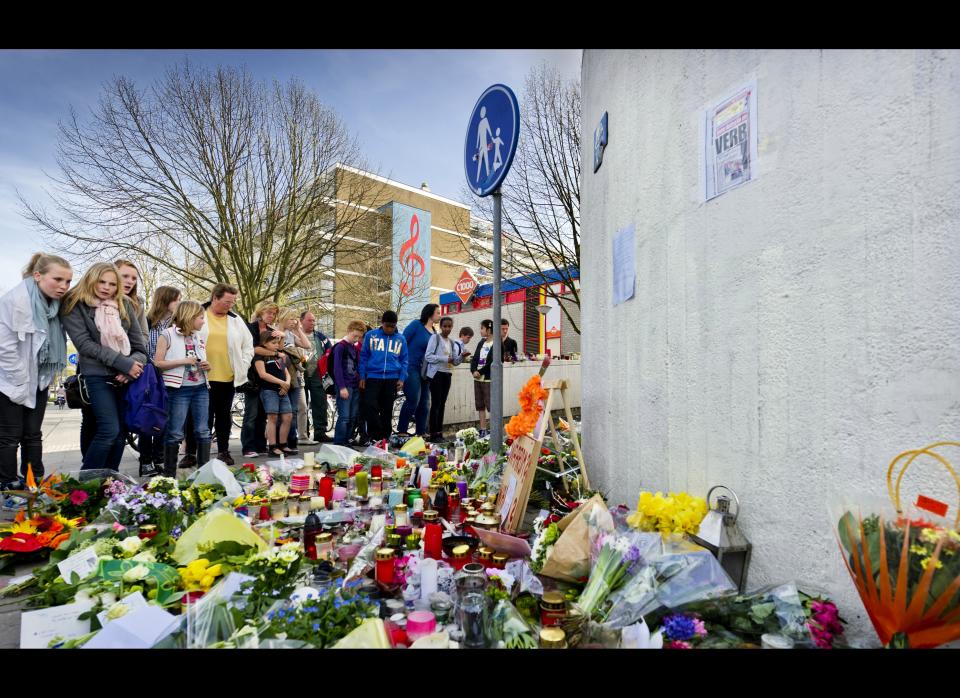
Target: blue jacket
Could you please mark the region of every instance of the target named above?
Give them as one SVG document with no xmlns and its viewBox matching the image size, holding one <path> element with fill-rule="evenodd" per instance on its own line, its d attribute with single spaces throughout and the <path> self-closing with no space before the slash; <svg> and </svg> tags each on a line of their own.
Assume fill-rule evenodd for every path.
<svg viewBox="0 0 960 698">
<path fill-rule="evenodd" d="M 428 343 L 433 334 L 418 320 L 412 320 L 404 330 L 403 335 L 406 341 L 409 352 L 409 370 L 414 373 L 419 374 L 426 352 Z"/>
<path fill-rule="evenodd" d="M 360 354 L 359 365 L 359 374 L 361 379 L 391 379 L 402 380 L 406 378 L 408 370 L 408 350 L 406 341 L 403 336 L 397 333 L 387 336 L 381 327 L 366 333 Z"/>
</svg>

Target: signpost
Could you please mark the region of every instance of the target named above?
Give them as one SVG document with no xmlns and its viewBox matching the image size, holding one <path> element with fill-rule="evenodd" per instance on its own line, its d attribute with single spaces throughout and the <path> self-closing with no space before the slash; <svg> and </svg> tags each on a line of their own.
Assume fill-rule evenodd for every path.
<svg viewBox="0 0 960 698">
<path fill-rule="evenodd" d="M 503 441 L 503 374 L 500 326 L 501 316 L 501 200 L 500 187 L 512 163 L 518 143 L 520 121 L 519 104 L 513 91 L 505 85 L 495 84 L 485 90 L 477 101 L 469 119 L 464 148 L 465 176 L 472 191 L 482 197 L 494 195 L 493 266 L 493 349 L 491 355 L 491 384 L 490 447 L 492 452 L 498 453 Z"/>
<path fill-rule="evenodd" d="M 78 361 L 78 355 L 75 353 L 73 353 L 68 356 L 68 360 L 71 365 L 77 365 Z"/>
</svg>

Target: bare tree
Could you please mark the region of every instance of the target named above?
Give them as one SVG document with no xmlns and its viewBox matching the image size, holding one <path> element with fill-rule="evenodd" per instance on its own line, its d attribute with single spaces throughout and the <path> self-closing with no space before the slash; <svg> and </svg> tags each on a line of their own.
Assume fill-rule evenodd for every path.
<svg viewBox="0 0 960 698">
<path fill-rule="evenodd" d="M 579 278 L 580 258 L 580 178 L 581 109 L 579 81 L 564 81 L 557 70 L 543 64 L 531 70 L 527 78 L 521 104 L 521 127 L 519 143 L 513 164 L 502 188 L 503 273 L 513 276 L 544 273 L 555 270 L 569 291 L 562 296 L 547 285 L 547 294 L 556 299 L 576 332 L 580 332 L 577 319 L 572 313 L 572 306 L 580 307 L 580 298 L 574 280 Z M 465 240 L 464 246 L 473 263 L 489 269 L 491 244 Z M 471 197 L 477 210 L 492 221 L 492 197 L 478 197 L 465 187 L 463 195 Z"/>
<path fill-rule="evenodd" d="M 136 255 L 144 264 L 169 273 L 192 292 L 206 293 L 217 282 L 235 283 L 240 289 L 239 310 L 247 315 L 261 299 L 284 301 L 294 293 L 302 303 L 314 300 L 296 292 L 313 286 L 318 274 L 335 267 L 336 256 L 373 254 L 361 241 L 368 236 L 365 204 L 376 199 L 381 185 L 373 179 L 352 177 L 341 165 L 364 169 L 357 143 L 338 116 L 295 79 L 270 86 L 254 81 L 245 69 L 221 67 L 213 72 L 184 63 L 169 69 L 151 88 L 140 90 L 129 78 L 117 77 L 106 85 L 98 106 L 84 122 L 72 108 L 69 119 L 61 123 L 58 150 L 59 175 L 51 176 L 53 212 L 21 198 L 25 215 L 44 231 L 52 245 L 82 262 L 97 258 Z"/>
</svg>

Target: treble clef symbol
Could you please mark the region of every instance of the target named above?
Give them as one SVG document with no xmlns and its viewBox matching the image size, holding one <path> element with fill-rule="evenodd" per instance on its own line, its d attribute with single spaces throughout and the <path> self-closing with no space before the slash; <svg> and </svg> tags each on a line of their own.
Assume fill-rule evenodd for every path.
<svg viewBox="0 0 960 698">
<path fill-rule="evenodd" d="M 424 261 L 413 249 L 419 238 L 419 222 L 417 216 L 413 214 L 410 226 L 410 238 L 402 244 L 399 253 L 399 260 L 401 268 L 409 278 L 401 281 L 400 293 L 405 296 L 410 296 L 414 293 L 416 279 L 424 275 L 425 271 Z"/>
</svg>

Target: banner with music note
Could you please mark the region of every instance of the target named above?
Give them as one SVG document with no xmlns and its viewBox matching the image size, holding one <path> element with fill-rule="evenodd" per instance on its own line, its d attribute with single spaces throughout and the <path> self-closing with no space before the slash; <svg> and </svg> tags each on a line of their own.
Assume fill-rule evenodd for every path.
<svg viewBox="0 0 960 698">
<path fill-rule="evenodd" d="M 399 326 L 404 328 L 411 319 L 419 318 L 423 306 L 430 302 L 431 270 L 430 262 L 431 242 L 431 212 L 394 202 L 389 205 L 392 209 L 393 255 L 392 272 L 392 290 L 393 308 L 399 308 Z"/>
</svg>

